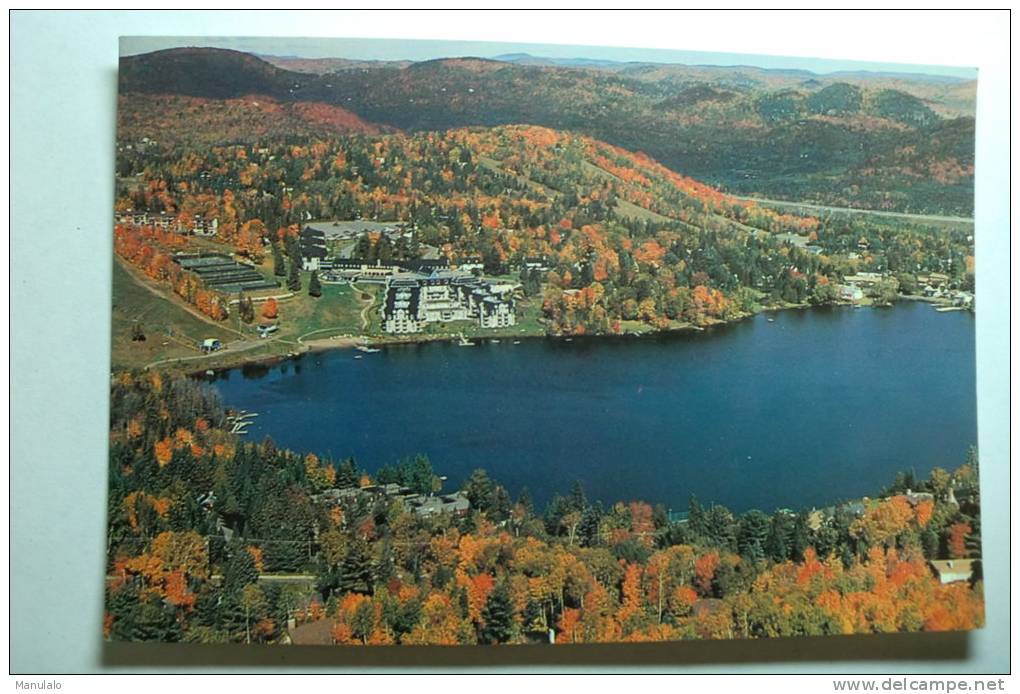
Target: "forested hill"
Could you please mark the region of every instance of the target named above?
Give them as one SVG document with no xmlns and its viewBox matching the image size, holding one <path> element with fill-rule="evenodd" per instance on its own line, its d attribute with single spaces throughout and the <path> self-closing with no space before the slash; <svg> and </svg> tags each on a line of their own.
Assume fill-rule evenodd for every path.
<svg viewBox="0 0 1020 694">
<path fill-rule="evenodd" d="M 861 270 L 949 272 L 962 287 L 972 252 L 964 231 L 936 233 L 898 223 L 894 232 L 869 219 L 820 220 L 809 216 L 782 214 L 754 202 L 738 200 L 692 178 L 679 175 L 645 155 L 632 153 L 586 136 L 534 126 L 505 126 L 407 134 L 346 134 L 298 141 L 290 135 L 250 136 L 245 142 L 193 148 L 153 141 L 119 142 L 117 208 L 218 219 L 217 239 L 258 260 L 267 240 L 296 236 L 300 224 L 311 219 L 376 219 L 410 223 L 417 243 L 434 247 L 455 263 L 467 258 L 481 258 L 486 272 L 497 275 L 518 271 L 527 258 L 541 258 L 549 270 L 543 277 L 522 278 L 530 295 L 539 297 L 539 281 L 545 283 L 542 304 L 549 332 L 564 334 L 621 332 L 633 320 L 661 329 L 733 319 L 750 312 L 764 293 L 775 301 L 832 303 L 841 277 Z M 135 263 L 150 261 L 121 229 L 118 253 Z M 172 134 L 172 130 L 138 121 L 121 124 L 121 132 Z M 188 122 L 191 133 L 202 133 L 210 109 L 200 109 Z M 255 107 L 246 99 L 234 101 L 239 119 Z M 152 114 L 158 124 L 168 113 L 154 108 Z"/>
<path fill-rule="evenodd" d="M 525 491 L 516 498 L 479 468 L 460 489 L 469 504 L 463 515 L 418 513 L 407 495 L 389 496 L 372 483 L 400 486 L 417 495 L 441 488 L 441 480 L 424 456 L 384 465 L 372 478 L 352 458 L 340 462 L 279 449 L 269 440 L 248 444 L 226 430 L 228 416 L 215 393 L 192 380 L 148 373 L 117 373 L 111 381 L 108 551 L 104 635 L 110 640 L 206 643 L 288 643 L 288 620 L 322 631 L 317 643 L 352 645 L 438 645 L 545 642 L 553 631 L 556 643 L 751 638 L 975 629 L 984 623 L 977 452 L 953 472 L 935 467 L 926 480 L 902 472 L 881 496 L 819 510 L 733 513 L 721 505 L 690 501 L 685 523 L 640 500 L 588 500 L 580 483 L 539 510 Z M 950 559 L 967 568 L 971 580 L 942 584 L 927 563 Z"/>
<path fill-rule="evenodd" d="M 617 70 L 525 64 L 468 58 L 358 67 L 357 63 L 327 74 L 290 71 L 250 55 L 225 49 L 172 49 L 121 59 L 120 94 L 148 93 L 230 100 L 255 93 L 283 102 L 312 102 L 343 107 L 366 121 L 412 131 L 524 123 L 585 133 L 628 150 L 645 152 L 672 169 L 741 194 L 890 210 L 970 215 L 973 205 L 974 118 L 955 114 L 970 112 L 972 82 L 952 85 L 910 82 L 892 75 L 868 80 L 849 74 L 843 82 L 827 78 L 796 79 L 787 72 L 722 70 L 676 66 L 635 65 Z"/>
</svg>

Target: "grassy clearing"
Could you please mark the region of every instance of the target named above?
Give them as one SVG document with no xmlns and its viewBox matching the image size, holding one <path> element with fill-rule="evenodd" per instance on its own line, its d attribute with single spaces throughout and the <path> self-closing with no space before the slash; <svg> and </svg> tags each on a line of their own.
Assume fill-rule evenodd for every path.
<svg viewBox="0 0 1020 694">
<path fill-rule="evenodd" d="M 308 276 L 302 276 L 302 291 L 289 299 L 279 302 L 279 314 L 280 336 L 286 338 L 294 338 L 314 332 L 316 337 L 327 337 L 331 334 L 346 334 L 350 335 L 373 334 L 379 332 L 378 299 L 379 287 L 369 287 L 327 284 L 322 285 L 322 296 L 318 298 L 307 296 Z M 370 301 L 373 307 L 364 313 L 368 320 L 368 328 L 363 330 L 362 311 Z"/>
<path fill-rule="evenodd" d="M 503 167 L 502 162 L 492 158 L 484 156 L 480 156 L 479 161 L 481 165 L 490 170 L 499 173 L 512 176 L 521 182 L 527 185 L 535 191 L 544 195 L 551 200 L 559 194 L 559 191 L 553 190 L 534 180 L 525 176 L 513 172 Z"/>
<path fill-rule="evenodd" d="M 670 218 L 634 204 L 621 198 L 616 198 L 615 213 L 620 217 L 658 222 L 666 222 L 677 221 Z"/>
<path fill-rule="evenodd" d="M 116 260 L 113 265 L 112 348 L 112 364 L 114 368 L 136 368 L 161 359 L 195 356 L 201 353 L 197 346 L 203 339 L 214 338 L 226 342 L 238 339 L 238 335 L 223 327 L 202 320 L 174 301 L 162 298 L 150 291 L 124 269 Z M 146 337 L 144 342 L 132 342 L 132 328 L 137 321 Z"/>
</svg>

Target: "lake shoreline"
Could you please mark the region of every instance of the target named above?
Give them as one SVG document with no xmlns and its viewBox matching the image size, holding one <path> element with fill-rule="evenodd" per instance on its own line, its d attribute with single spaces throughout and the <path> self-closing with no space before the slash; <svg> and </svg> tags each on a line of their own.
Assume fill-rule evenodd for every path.
<svg viewBox="0 0 1020 694">
<path fill-rule="evenodd" d="M 936 312 L 922 302 L 904 301 L 884 311 L 861 311 L 844 306 L 818 311 L 770 311 L 751 320 L 718 324 L 708 329 L 647 333 L 643 339 L 622 335 L 545 339 L 478 341 L 475 349 L 461 349 L 446 339 L 403 340 L 403 345 L 437 343 L 367 354 L 331 346 L 308 358 L 230 371 L 206 377 L 229 408 L 261 414 L 247 435 L 253 441 L 269 436 L 282 446 L 332 459 L 352 457 L 369 472 L 415 454 L 427 455 L 456 487 L 479 465 L 504 480 L 512 495 L 524 488 L 546 501 L 581 478 L 590 496 L 606 499 L 646 498 L 676 508 L 690 493 L 735 508 L 791 507 L 827 501 L 822 491 L 836 489 L 849 497 L 867 490 L 862 481 L 886 481 L 909 459 L 918 467 L 944 466 L 960 454 L 958 441 L 971 441 L 973 320 L 967 316 Z M 930 382 L 934 399 L 920 399 L 909 383 Z M 918 358 L 916 346 L 936 339 L 941 347 Z M 907 425 L 900 415 L 906 409 L 918 413 Z M 733 487 L 733 476 L 752 481 Z M 865 372 L 875 383 L 862 387 Z"/>
<path fill-rule="evenodd" d="M 307 340 L 298 340 L 299 349 L 283 354 L 272 354 L 249 356 L 238 353 L 236 359 L 230 359 L 202 369 L 187 370 L 187 374 L 193 376 L 208 375 L 209 371 L 218 372 L 233 370 L 255 365 L 270 366 L 310 354 L 364 347 L 375 349 L 399 345 L 414 345 L 441 342 L 457 342 L 461 333 L 413 333 L 399 336 L 389 335 L 359 336 L 343 335 Z M 704 325 L 685 324 L 667 328 L 652 328 L 642 331 L 629 331 L 618 333 L 594 333 L 578 335 L 556 335 L 543 332 L 515 332 L 499 328 L 488 334 L 480 335 L 474 334 L 466 338 L 474 344 L 494 340 L 526 340 L 543 339 L 554 341 L 567 342 L 577 339 L 621 339 L 664 336 L 674 334 L 703 333 L 719 327 L 738 324 L 763 313 L 775 313 L 793 310 L 827 309 L 839 307 L 888 308 L 893 305 L 880 306 L 870 302 L 855 304 L 839 302 L 822 306 L 806 303 L 763 306 L 758 309 L 727 320 L 711 319 Z M 931 304 L 935 306 L 948 305 L 943 300 L 916 295 L 900 295 L 899 300 Z"/>
</svg>

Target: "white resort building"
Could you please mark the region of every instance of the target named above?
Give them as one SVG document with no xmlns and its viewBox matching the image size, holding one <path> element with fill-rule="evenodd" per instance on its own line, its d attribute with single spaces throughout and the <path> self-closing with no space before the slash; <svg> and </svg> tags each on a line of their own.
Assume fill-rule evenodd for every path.
<svg viewBox="0 0 1020 694">
<path fill-rule="evenodd" d="M 498 291 L 489 283 L 468 273 L 437 271 L 429 275 L 406 273 L 392 275 L 387 281 L 383 311 L 383 331 L 396 334 L 421 332 L 429 323 L 442 323 L 461 320 L 476 320 L 481 328 L 495 328 L 513 326 L 516 322 L 514 301 L 510 291 Z"/>
</svg>

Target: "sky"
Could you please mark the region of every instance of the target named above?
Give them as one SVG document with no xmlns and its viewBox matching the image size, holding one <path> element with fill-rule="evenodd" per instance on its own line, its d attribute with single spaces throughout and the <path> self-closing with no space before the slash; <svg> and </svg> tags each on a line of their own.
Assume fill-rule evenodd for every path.
<svg viewBox="0 0 1020 694">
<path fill-rule="evenodd" d="M 526 53 L 536 56 L 556 58 L 583 58 L 607 60 L 725 66 L 752 66 L 770 69 L 799 69 L 821 74 L 844 71 L 858 71 L 916 73 L 975 79 L 978 72 L 971 68 L 759 55 L 675 50 L 540 44 L 454 41 L 321 38 L 217 37 L 129 37 L 121 37 L 120 55 L 124 56 L 177 47 L 218 47 L 265 55 L 311 58 L 342 58 L 366 60 L 426 60 L 439 58 L 468 56 L 486 58 L 513 53 Z"/>
</svg>

